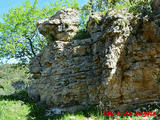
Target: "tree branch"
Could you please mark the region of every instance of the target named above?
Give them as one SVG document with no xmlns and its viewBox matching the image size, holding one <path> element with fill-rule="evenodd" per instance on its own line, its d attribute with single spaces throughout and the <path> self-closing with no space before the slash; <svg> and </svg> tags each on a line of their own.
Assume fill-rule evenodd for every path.
<svg viewBox="0 0 160 120">
<path fill-rule="evenodd" d="M 30 45 L 31 51 L 35 58 L 36 55 L 34 51 L 34 47 L 32 42 L 32 38 L 35 36 L 33 34 L 33 37 L 31 38 L 27 37 L 29 36 L 24 35 L 24 37 L 28 40 Z"/>
</svg>

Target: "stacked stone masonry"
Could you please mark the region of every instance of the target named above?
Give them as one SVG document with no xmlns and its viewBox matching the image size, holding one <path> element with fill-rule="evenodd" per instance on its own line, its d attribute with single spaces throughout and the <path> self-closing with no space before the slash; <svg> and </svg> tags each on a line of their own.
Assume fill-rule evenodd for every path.
<svg viewBox="0 0 160 120">
<path fill-rule="evenodd" d="M 91 37 L 81 40 L 73 38 L 77 34 L 78 26 L 78 11 L 68 8 L 64 8 L 47 20 L 40 21 L 36 24 L 39 31 L 47 39 L 47 46 L 34 58 L 30 61 L 30 71 L 33 75 L 31 83 L 28 90 L 28 94 L 32 97 L 37 98 L 42 102 L 49 105 L 62 108 L 72 106 L 83 106 L 96 105 L 101 102 L 105 105 L 109 104 L 118 105 L 142 103 L 157 101 L 160 94 L 160 83 L 157 82 L 160 80 L 160 18 L 154 16 L 152 20 L 147 16 L 136 16 L 126 12 L 126 10 L 117 11 L 111 10 L 106 13 L 106 15 L 102 16 L 98 13 L 94 13 L 90 18 L 88 22 L 87 29 Z"/>
</svg>

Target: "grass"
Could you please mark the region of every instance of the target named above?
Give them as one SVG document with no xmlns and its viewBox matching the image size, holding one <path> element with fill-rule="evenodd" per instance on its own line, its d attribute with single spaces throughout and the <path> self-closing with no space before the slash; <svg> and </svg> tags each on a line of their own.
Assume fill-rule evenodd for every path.
<svg viewBox="0 0 160 120">
<path fill-rule="evenodd" d="M 106 116 L 103 116 L 103 110 L 98 110 L 96 107 L 92 106 L 88 108 L 86 108 L 86 110 L 75 112 L 77 113 L 65 113 L 61 115 L 50 116 L 45 116 L 46 110 L 49 108 L 46 106 L 38 105 L 33 99 L 29 98 L 26 92 L 24 91 L 25 89 L 24 87 L 17 89 L 14 88 L 13 83 L 20 81 L 23 81 L 26 85 L 29 81 L 28 77 L 30 76 L 26 67 L 19 65 L 1 65 L 0 68 L 0 116 L 0 120 L 114 120 L 141 120 L 145 119 L 141 116 L 118 116 L 114 116 L 110 117 Z M 151 120 L 152 118 L 150 117 L 148 115 L 146 120 Z M 144 106 L 139 106 L 139 108 L 143 107 Z M 147 110 L 153 110 L 151 109 L 147 108 L 149 109 Z M 155 110 L 156 106 L 154 106 Z"/>
</svg>

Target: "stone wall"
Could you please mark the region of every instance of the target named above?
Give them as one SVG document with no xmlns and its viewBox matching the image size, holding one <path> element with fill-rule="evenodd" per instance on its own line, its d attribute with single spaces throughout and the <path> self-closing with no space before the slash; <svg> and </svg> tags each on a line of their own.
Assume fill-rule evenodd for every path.
<svg viewBox="0 0 160 120">
<path fill-rule="evenodd" d="M 102 16 L 98 13 L 94 13 L 90 18 L 88 22 L 87 30 L 91 37 L 81 40 L 73 38 L 77 34 L 78 26 L 78 11 L 64 7 L 61 11 L 59 11 L 49 19 L 38 22 L 37 26 L 41 34 L 45 36 L 48 44 L 36 57 L 31 60 L 30 65 L 30 72 L 33 74 L 32 81 L 28 90 L 29 96 L 33 97 L 46 104 L 57 107 L 63 108 L 72 106 L 76 106 L 84 107 L 91 105 L 96 105 L 101 102 L 105 105 L 110 103 L 114 105 L 128 105 L 138 103 L 152 102 L 158 100 L 157 96 L 160 96 L 160 84 L 157 83 L 160 78 L 160 25 L 160 19 L 156 17 L 151 18 L 147 16 L 135 16 L 126 12 L 125 10 L 117 11 L 111 10 L 107 12 L 105 16 Z"/>
</svg>

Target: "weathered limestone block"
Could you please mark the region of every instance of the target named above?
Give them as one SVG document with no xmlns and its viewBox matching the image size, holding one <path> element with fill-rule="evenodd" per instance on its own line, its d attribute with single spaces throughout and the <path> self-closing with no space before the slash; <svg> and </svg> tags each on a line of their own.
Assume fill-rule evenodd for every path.
<svg viewBox="0 0 160 120">
<path fill-rule="evenodd" d="M 90 17 L 87 25 L 87 29 L 90 34 L 94 34 L 93 33 L 98 31 L 102 28 L 98 27 L 100 23 L 101 19 L 102 21 L 102 17 L 98 12 L 94 12 Z"/>
<path fill-rule="evenodd" d="M 82 46 L 77 46 L 73 48 L 73 55 L 76 56 L 82 56 L 86 54 L 86 48 Z"/>
<path fill-rule="evenodd" d="M 67 41 L 74 37 L 78 28 L 79 20 L 78 11 L 74 10 L 70 8 L 64 8 L 60 11 L 59 11 L 54 15 L 48 19 L 39 21 L 37 24 L 37 27 L 40 33 L 45 36 L 47 40 L 55 41 L 56 40 Z"/>
<path fill-rule="evenodd" d="M 151 22 L 144 23 L 146 24 L 144 25 L 142 31 L 143 29 L 143 35 L 144 39 L 148 40 L 149 41 L 155 42 L 156 43 L 160 42 L 160 27 L 156 25 L 157 24 L 153 21 Z"/>
</svg>

